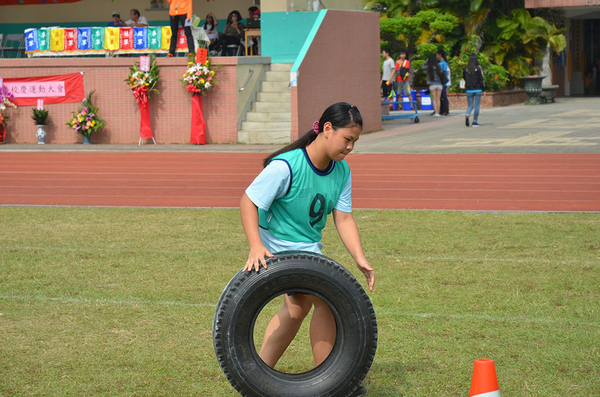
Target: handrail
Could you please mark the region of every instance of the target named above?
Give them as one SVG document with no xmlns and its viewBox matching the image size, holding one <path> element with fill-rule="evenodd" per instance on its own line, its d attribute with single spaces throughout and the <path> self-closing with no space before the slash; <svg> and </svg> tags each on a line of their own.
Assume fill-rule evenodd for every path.
<svg viewBox="0 0 600 397">
<path fill-rule="evenodd" d="M 243 87 L 238 90 L 241 91 L 245 90 L 248 84 L 254 73 L 254 71 L 253 69 L 249 69 L 250 75 L 248 78 L 248 79 Z"/>
</svg>

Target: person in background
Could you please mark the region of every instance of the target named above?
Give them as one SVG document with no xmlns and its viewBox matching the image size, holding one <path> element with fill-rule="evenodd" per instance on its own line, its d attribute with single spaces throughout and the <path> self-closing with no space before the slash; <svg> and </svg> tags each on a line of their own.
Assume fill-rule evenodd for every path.
<svg viewBox="0 0 600 397">
<path fill-rule="evenodd" d="M 218 28 L 218 20 L 212 12 L 209 12 L 206 17 L 206 20 L 203 27 L 210 41 L 209 47 L 209 51 L 212 56 L 216 55 L 216 44 L 218 44 L 219 35 Z"/>
<path fill-rule="evenodd" d="M 236 9 L 229 14 L 227 18 L 227 22 L 222 34 L 220 36 L 219 42 L 219 46 L 221 49 L 221 54 L 226 56 L 227 46 L 230 45 L 241 45 L 241 40 L 244 36 L 244 32 L 245 26 L 240 22 L 242 18 L 240 13 Z"/>
<path fill-rule="evenodd" d="M 440 99 L 440 115 L 447 116 L 449 115 L 449 103 L 447 93 L 448 88 L 451 84 L 451 71 L 448 63 L 446 54 L 444 50 L 439 50 L 436 55 L 438 63 L 446 75 L 448 79 L 448 81 L 443 87 Z"/>
<path fill-rule="evenodd" d="M 468 64 L 463 70 L 463 78 L 465 81 L 465 91 L 467 96 L 468 106 L 465 117 L 465 123 L 468 128 L 469 124 L 469 117 L 472 110 L 474 109 L 474 116 L 472 124 L 472 127 L 479 127 L 478 119 L 480 102 L 482 93 L 485 89 L 485 83 L 482 69 L 478 61 L 477 54 L 472 53 L 469 58 Z"/>
<path fill-rule="evenodd" d="M 401 97 L 403 91 L 405 96 L 406 95 L 410 97 L 410 87 L 409 82 L 410 72 L 409 74 L 410 66 L 410 62 L 407 58 L 406 51 L 401 51 L 395 64 L 396 82 L 396 93 L 398 97 Z"/>
<path fill-rule="evenodd" d="M 393 87 L 392 85 L 395 72 L 395 64 L 393 59 L 392 59 L 388 50 L 382 50 L 382 54 L 384 61 L 382 65 L 382 71 L 381 84 L 382 94 L 384 99 L 389 97 L 391 93 Z"/>
<path fill-rule="evenodd" d="M 250 13 L 248 20 L 252 19 L 256 20 L 260 20 L 260 10 L 255 6 L 249 8 L 249 13 Z M 252 54 L 257 55 L 258 53 L 258 40 L 259 40 L 258 36 L 251 36 L 252 42 Z M 248 45 L 249 46 L 247 42 L 246 45 Z"/>
<path fill-rule="evenodd" d="M 177 33 L 180 24 L 184 26 L 184 30 L 187 41 L 188 51 L 188 58 L 194 59 L 195 55 L 195 45 L 191 30 L 192 14 L 193 11 L 192 6 L 192 0 L 168 0 L 170 4 L 169 14 L 170 16 L 170 25 L 172 34 L 171 39 L 169 53 L 166 57 L 174 57 L 177 44 L 178 35 Z"/>
<path fill-rule="evenodd" d="M 436 55 L 430 55 L 427 61 L 423 64 L 421 68 L 427 71 L 427 84 L 428 84 L 432 102 L 434 108 L 433 117 L 440 117 L 440 101 L 441 95 L 443 88 L 441 77 L 440 77 L 444 72 L 438 63 Z"/>
<path fill-rule="evenodd" d="M 586 72 L 584 80 L 584 90 L 585 94 L 589 94 L 592 93 L 593 83 L 593 78 L 592 73 L 593 72 L 589 71 L 587 72 Z"/>
<path fill-rule="evenodd" d="M 107 27 L 123 27 L 127 26 L 125 22 L 121 19 L 119 11 L 113 11 L 112 16 L 112 21 L 109 23 L 108 23 Z"/>
<path fill-rule="evenodd" d="M 147 21 L 146 17 L 140 16 L 140 12 L 136 9 L 132 9 L 130 12 L 130 19 L 125 22 L 125 24 L 131 27 L 145 27 L 149 26 L 148 19 Z"/>
<path fill-rule="evenodd" d="M 256 6 L 250 6 L 248 10 L 249 14 L 248 19 L 253 18 L 255 11 L 259 11 L 259 8 Z"/>
</svg>

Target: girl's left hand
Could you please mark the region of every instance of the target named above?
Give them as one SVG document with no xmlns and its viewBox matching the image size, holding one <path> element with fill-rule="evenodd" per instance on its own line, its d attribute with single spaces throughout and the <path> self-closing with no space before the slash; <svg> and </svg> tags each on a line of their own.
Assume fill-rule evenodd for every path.
<svg viewBox="0 0 600 397">
<path fill-rule="evenodd" d="M 357 262 L 357 266 L 361 272 L 365 275 L 368 287 L 371 292 L 373 291 L 374 283 L 375 282 L 374 271 L 373 267 L 365 260 L 364 262 Z"/>
</svg>

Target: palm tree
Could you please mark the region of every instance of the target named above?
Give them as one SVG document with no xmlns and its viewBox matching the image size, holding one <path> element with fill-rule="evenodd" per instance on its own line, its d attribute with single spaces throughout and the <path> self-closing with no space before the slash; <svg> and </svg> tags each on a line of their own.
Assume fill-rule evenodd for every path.
<svg viewBox="0 0 600 397">
<path fill-rule="evenodd" d="M 550 57 L 552 52 L 561 52 L 567 45 L 565 36 L 562 34 L 565 29 L 559 29 L 555 26 L 544 19 L 540 17 L 534 17 L 529 22 L 529 28 L 527 32 L 528 39 L 540 41 L 543 49 L 542 68 L 540 75 L 544 77 L 542 84 L 544 86 L 552 85 L 552 76 L 550 65 Z"/>
</svg>

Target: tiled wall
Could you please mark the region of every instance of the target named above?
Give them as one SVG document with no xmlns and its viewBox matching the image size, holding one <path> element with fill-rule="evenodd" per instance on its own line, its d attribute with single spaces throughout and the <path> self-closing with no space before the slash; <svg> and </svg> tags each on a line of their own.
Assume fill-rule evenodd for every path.
<svg viewBox="0 0 600 397">
<path fill-rule="evenodd" d="M 379 14 L 375 13 L 347 11 L 328 11 L 298 71 L 298 87 L 292 87 L 292 140 L 310 130 L 314 121 L 319 119 L 324 110 L 330 105 L 336 102 L 345 101 L 357 106 L 363 118 L 363 131 L 373 131 L 381 129 L 381 113 L 379 88 L 380 84 L 380 57 Z"/>
<path fill-rule="evenodd" d="M 131 91 L 124 81 L 133 63 L 137 61 L 138 57 L 121 57 L 117 58 L 47 58 L 3 60 L 0 66 L 0 77 L 8 78 L 44 76 L 83 72 L 85 93 L 95 90 L 94 103 L 100 107 L 99 114 L 108 124 L 96 134 L 92 134 L 92 143 L 137 143 L 139 139 L 140 118 L 139 109 Z M 191 127 L 191 98 L 180 81 L 187 67 L 186 58 L 158 58 L 161 79 L 157 85 L 160 95 L 153 94 L 150 104 L 151 127 L 157 143 L 189 143 Z M 212 143 L 237 143 L 237 103 L 236 66 L 239 58 L 213 58 L 213 64 L 218 65 L 218 85 L 203 98 L 205 119 L 207 123 L 207 142 Z M 47 135 L 46 142 L 52 144 L 83 142 L 83 138 L 65 124 L 79 107 L 80 103 L 44 105 L 50 112 L 50 124 L 46 127 Z M 6 143 L 36 143 L 36 128 L 31 118 L 32 106 L 9 108 L 6 112 L 10 117 Z"/>
</svg>

